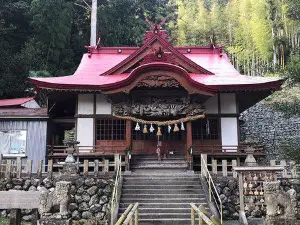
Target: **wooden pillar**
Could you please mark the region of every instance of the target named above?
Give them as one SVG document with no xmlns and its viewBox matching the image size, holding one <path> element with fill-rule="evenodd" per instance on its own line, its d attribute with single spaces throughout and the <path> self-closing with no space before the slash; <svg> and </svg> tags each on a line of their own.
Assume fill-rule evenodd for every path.
<svg viewBox="0 0 300 225">
<path fill-rule="evenodd" d="M 186 124 L 186 145 L 187 149 L 186 150 L 189 150 L 192 146 L 192 126 L 191 121 L 188 121 Z M 190 165 L 192 165 L 192 161 L 191 163 L 192 157 L 189 155 L 188 151 L 186 151 L 187 160 L 190 162 Z M 193 169 L 191 168 L 190 168 L 191 170 Z"/>
<path fill-rule="evenodd" d="M 240 206 L 240 211 L 244 212 L 245 208 L 244 203 L 244 197 L 243 182 L 243 174 L 241 173 L 239 173 L 239 186 L 238 184 L 239 190 Z"/>
<path fill-rule="evenodd" d="M 21 225 L 21 209 L 11 209 L 10 214 L 10 225 Z"/>
<path fill-rule="evenodd" d="M 129 147 L 131 144 L 131 139 L 132 135 L 131 133 L 132 129 L 131 125 L 132 127 L 132 123 L 131 120 L 126 120 L 126 147 Z"/>
</svg>

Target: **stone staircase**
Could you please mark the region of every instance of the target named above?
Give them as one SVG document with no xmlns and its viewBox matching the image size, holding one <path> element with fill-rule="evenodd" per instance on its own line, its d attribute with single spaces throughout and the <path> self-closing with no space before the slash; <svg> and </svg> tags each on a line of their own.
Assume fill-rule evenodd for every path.
<svg viewBox="0 0 300 225">
<path fill-rule="evenodd" d="M 119 217 L 125 210 L 129 204 L 139 202 L 139 224 L 144 225 L 157 225 L 161 224 L 168 225 L 185 225 L 190 224 L 190 203 L 203 204 L 209 211 L 206 196 L 206 195 L 203 189 L 199 175 L 187 172 L 187 166 L 184 160 L 181 156 L 173 156 L 160 162 L 153 156 L 142 157 L 140 155 L 139 158 L 134 158 L 131 166 L 133 173 L 123 176 L 123 181 L 122 192 L 120 202 Z"/>
<path fill-rule="evenodd" d="M 188 166 L 184 155 L 168 155 L 165 159 L 163 156 L 160 162 L 157 157 L 158 156 L 150 155 L 136 155 L 132 157 L 130 164 L 130 169 L 132 172 L 141 173 L 145 173 L 162 172 L 162 173 L 169 172 L 186 172 L 187 170 L 187 166 Z"/>
</svg>

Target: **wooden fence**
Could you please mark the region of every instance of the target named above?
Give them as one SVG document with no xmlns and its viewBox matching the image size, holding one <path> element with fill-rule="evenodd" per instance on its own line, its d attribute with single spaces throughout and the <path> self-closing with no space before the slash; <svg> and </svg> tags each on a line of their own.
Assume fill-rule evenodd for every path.
<svg viewBox="0 0 300 225">
<path fill-rule="evenodd" d="M 46 176 L 51 177 L 54 173 L 59 172 L 59 170 L 63 168 L 64 162 L 56 162 L 52 159 L 49 159 L 45 164 L 43 160 L 39 160 L 37 167 L 33 172 L 33 160 L 23 160 L 19 157 L 15 159 L 0 159 L 0 178 L 3 177 L 10 178 L 14 177 L 16 178 L 36 176 L 39 177 Z M 78 164 L 78 168 L 81 174 L 86 175 L 101 173 L 113 172 L 116 171 L 120 154 L 114 154 L 113 156 L 109 155 L 110 156 L 102 156 L 97 159 L 85 159 Z M 128 169 L 128 159 L 123 154 L 121 157 L 122 160 L 121 163 L 123 170 Z"/>
<path fill-rule="evenodd" d="M 215 177 L 232 177 L 237 178 L 237 173 L 233 171 L 232 167 L 239 166 L 241 163 L 236 159 L 210 159 L 208 164 L 208 158 L 207 154 L 202 154 L 203 157 L 211 174 Z M 276 175 L 279 178 L 296 178 L 300 177 L 300 174 L 298 168 L 299 166 L 294 163 L 293 161 L 279 160 L 270 160 L 270 166 L 283 166 L 284 170 Z M 202 171 L 201 164 L 201 163 L 197 164 L 194 164 L 194 167 L 197 166 L 201 169 L 199 170 Z"/>
</svg>

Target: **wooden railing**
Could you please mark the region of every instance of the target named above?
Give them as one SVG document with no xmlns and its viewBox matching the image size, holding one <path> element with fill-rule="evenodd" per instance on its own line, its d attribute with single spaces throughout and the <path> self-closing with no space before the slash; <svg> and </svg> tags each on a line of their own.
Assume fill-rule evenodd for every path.
<svg viewBox="0 0 300 225">
<path fill-rule="evenodd" d="M 205 179 L 208 185 L 208 190 L 209 202 L 214 202 L 218 210 L 219 215 L 220 217 L 221 223 L 221 225 L 223 221 L 222 217 L 223 215 L 222 202 L 220 198 L 219 194 L 214 183 L 209 171 L 208 170 L 206 162 L 202 154 L 201 157 L 201 177 Z"/>
<path fill-rule="evenodd" d="M 111 144 L 103 146 L 76 146 L 76 149 L 74 153 L 75 157 L 77 154 L 81 155 L 90 153 L 105 154 L 112 154 L 116 153 L 123 154 L 126 147 L 122 144 L 118 145 L 118 143 L 114 143 L 112 144 Z M 48 154 L 49 156 L 53 156 L 66 155 L 67 153 L 67 146 L 63 145 L 49 145 L 47 146 Z"/>
<path fill-rule="evenodd" d="M 250 146 L 245 144 L 235 145 L 203 145 L 195 143 L 192 147 L 193 149 L 193 155 L 206 154 L 225 154 L 223 153 L 232 154 L 248 154 L 244 151 Z M 254 154 L 263 155 L 264 153 L 264 149 L 263 145 L 259 145 L 258 144 L 251 146 L 251 147 L 255 149 L 255 150 Z"/>
<path fill-rule="evenodd" d="M 138 209 L 139 203 L 135 203 L 135 205 L 130 204 L 128 207 L 118 220 L 115 225 L 129 225 L 127 224 L 134 225 L 138 225 L 139 221 L 139 216 Z"/>
<path fill-rule="evenodd" d="M 20 178 L 21 177 L 41 176 L 45 176 L 52 177 L 53 173 L 59 172 L 59 169 L 62 169 L 64 164 L 64 160 L 60 162 L 53 159 L 49 159 L 46 163 L 42 160 L 37 161 L 37 165 L 33 170 L 33 160 L 23 160 L 19 157 L 12 159 L 0 159 L 0 177 L 5 177 L 9 178 L 14 177 Z M 126 168 L 126 155 L 115 154 L 113 155 L 102 155 L 97 157 L 97 159 L 85 159 L 79 162 L 78 166 L 80 173 L 86 176 L 89 175 L 94 175 L 100 172 L 105 173 L 111 172 L 113 171 L 117 172 L 120 168 Z"/>
<path fill-rule="evenodd" d="M 117 212 L 119 207 L 118 206 L 121 192 L 122 176 L 122 159 L 120 155 L 117 164 L 117 168 L 116 175 L 113 192 L 112 194 L 111 205 L 111 225 L 113 225 L 115 221 L 116 215 L 117 217 L 116 212 Z"/>
<path fill-rule="evenodd" d="M 196 207 L 197 206 L 193 203 L 190 203 L 191 209 L 191 225 L 195 225 L 195 214 L 197 214 L 199 222 L 198 224 L 201 225 L 205 224 L 212 225 L 218 225 L 222 224 L 222 222 L 218 220 L 219 219 L 214 216 L 210 216 L 209 212 L 202 206 Z"/>
</svg>

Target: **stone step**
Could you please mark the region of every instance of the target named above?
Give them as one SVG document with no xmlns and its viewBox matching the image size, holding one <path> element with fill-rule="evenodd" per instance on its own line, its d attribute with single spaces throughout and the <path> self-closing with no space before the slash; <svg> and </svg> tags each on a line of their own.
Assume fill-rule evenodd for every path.
<svg viewBox="0 0 300 225">
<path fill-rule="evenodd" d="M 123 177 L 133 177 L 142 178 L 146 177 L 155 178 L 161 178 L 159 177 L 166 178 L 170 178 L 179 177 L 198 178 L 198 179 L 200 178 L 200 174 L 197 174 L 192 171 L 186 172 L 177 172 L 175 171 L 165 174 L 158 173 L 158 174 L 154 172 L 150 173 L 143 173 L 145 174 L 137 173 L 130 173 L 123 174 Z M 161 170 L 156 170 L 159 171 Z"/>
<path fill-rule="evenodd" d="M 177 168 L 187 168 L 188 164 L 186 162 L 182 163 L 161 163 L 157 162 L 159 163 L 143 164 L 138 164 L 130 165 L 131 170 L 132 169 L 151 168 L 157 169 L 158 168 L 164 169 Z"/>
<path fill-rule="evenodd" d="M 162 203 L 164 202 L 156 203 L 158 202 L 153 203 L 145 202 L 139 202 L 139 208 L 151 208 L 155 209 L 174 208 L 172 209 L 179 208 L 188 208 L 190 211 L 191 206 L 190 205 L 191 202 L 187 203 L 176 202 L 170 203 Z M 198 205 L 197 206 L 201 204 L 202 205 L 206 208 L 208 209 L 208 205 L 206 201 L 200 201 L 200 200 L 194 204 Z M 120 208 L 124 208 L 126 209 L 130 204 L 134 204 L 134 202 L 129 202 L 127 203 L 122 203 L 120 204 Z"/>
<path fill-rule="evenodd" d="M 188 204 L 192 202 L 203 203 L 207 202 L 205 197 L 188 197 L 190 196 L 184 197 L 166 197 L 154 198 L 154 196 L 151 197 L 153 198 L 144 198 L 138 197 L 134 198 L 125 196 L 127 197 L 121 197 L 120 203 L 134 203 L 138 202 L 141 203 L 162 203 L 166 204 L 173 203 L 177 203 L 175 204 L 181 203 Z"/>
<path fill-rule="evenodd" d="M 147 176 L 123 176 L 123 179 L 126 181 L 145 181 L 149 180 L 154 181 L 158 180 L 159 181 L 165 181 L 163 180 L 170 181 L 199 181 L 200 183 L 200 178 L 197 176 L 178 176 L 172 177 L 165 175 L 160 175 L 162 176 L 157 176 L 151 177 Z"/>
<path fill-rule="evenodd" d="M 135 173 L 137 174 L 154 173 L 159 175 L 173 173 L 171 172 L 178 173 L 186 173 L 188 171 L 187 168 L 136 168 L 132 169 L 132 167 L 130 170 Z"/>
<path fill-rule="evenodd" d="M 187 189 L 197 189 L 202 190 L 202 187 L 197 184 L 193 185 L 182 184 L 180 185 L 172 185 L 168 184 L 164 185 L 160 184 L 154 185 L 144 185 L 146 184 L 139 185 L 123 184 L 122 190 L 125 191 L 125 190 L 136 189 L 140 190 L 145 189 L 151 189 L 166 190 L 170 190 Z"/>
<path fill-rule="evenodd" d="M 179 218 L 181 219 L 185 218 L 186 219 L 190 219 L 191 215 L 190 212 L 186 212 L 180 213 L 176 212 L 172 213 L 163 213 L 159 212 L 151 213 L 145 213 L 141 212 L 140 214 L 139 212 L 139 218 L 142 219 L 159 219 L 157 218 L 164 219 L 168 218 L 171 219 L 175 219 Z"/>
<path fill-rule="evenodd" d="M 127 194 L 137 195 L 138 194 L 150 194 L 154 195 L 158 194 L 162 195 L 163 194 L 171 194 L 175 195 L 182 194 L 205 194 L 202 188 L 198 188 L 196 189 L 123 189 L 122 194 L 126 195 Z"/>
<path fill-rule="evenodd" d="M 173 180 L 175 181 L 170 180 L 166 181 L 160 180 L 140 180 L 130 181 L 125 180 L 123 183 L 124 186 L 128 185 L 126 184 L 135 185 L 166 185 L 164 184 L 169 185 L 201 185 L 200 181 L 196 181 L 178 180 Z"/>
<path fill-rule="evenodd" d="M 151 163 L 149 164 L 156 163 L 161 163 L 165 164 L 172 163 L 185 163 L 187 162 L 183 159 L 164 159 L 160 161 L 156 159 L 147 159 L 149 160 L 141 159 L 134 159 L 136 160 L 131 160 L 131 165 L 136 164 L 146 164 Z"/>
<path fill-rule="evenodd" d="M 155 193 L 157 194 L 149 193 L 150 194 L 144 193 L 137 194 L 133 193 L 122 193 L 122 197 L 126 198 L 130 198 L 130 197 L 134 198 L 138 198 L 137 197 L 146 199 L 147 198 L 159 197 L 163 198 L 167 198 L 175 196 L 179 198 L 180 197 L 189 197 L 193 198 L 202 197 L 204 196 L 204 193 L 191 194 L 183 193 L 175 193 L 177 194 L 171 193 Z"/>
<path fill-rule="evenodd" d="M 144 159 L 156 159 L 157 161 L 158 157 L 157 155 L 132 155 L 132 156 L 131 160 Z M 175 155 L 166 155 L 166 157 L 165 159 L 162 155 L 161 160 L 168 159 L 185 159 L 185 155 L 173 154 Z"/>
<path fill-rule="evenodd" d="M 186 219 L 187 218 L 179 219 L 180 218 L 175 219 L 171 218 L 172 219 L 166 218 L 161 218 L 157 219 L 139 219 L 139 225 L 187 225 L 191 224 L 190 218 Z M 198 221 L 197 217 L 195 220 Z"/>
</svg>

